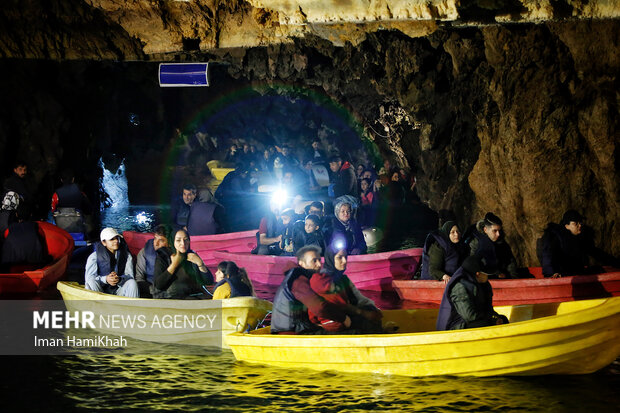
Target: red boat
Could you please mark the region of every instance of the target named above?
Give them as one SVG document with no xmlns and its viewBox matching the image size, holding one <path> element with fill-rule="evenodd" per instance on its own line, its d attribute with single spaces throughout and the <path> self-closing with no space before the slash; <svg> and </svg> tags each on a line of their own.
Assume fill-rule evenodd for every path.
<svg viewBox="0 0 620 413">
<path fill-rule="evenodd" d="M 20 270 L 14 266 L 15 272 L 0 274 L 0 294 L 9 293 L 32 293 L 43 290 L 52 285 L 53 285 L 65 275 L 74 247 L 74 242 L 70 234 L 62 229 L 56 226 L 46 222 L 37 222 L 45 240 L 48 253 L 53 259 L 52 263 L 40 269 L 30 270 Z"/>
<path fill-rule="evenodd" d="M 490 280 L 493 290 L 493 304 L 496 306 L 558 302 L 614 296 L 620 295 L 620 270 L 610 268 L 609 272 L 593 275 L 585 275 L 569 276 L 555 279 L 549 278 L 539 278 L 496 280 Z M 441 281 L 421 280 L 393 280 L 393 286 L 401 299 L 424 303 L 433 303 L 438 305 L 441 301 L 446 283 Z M 530 272 L 536 275 L 541 274 L 540 268 L 531 268 Z"/>
<path fill-rule="evenodd" d="M 191 249 L 197 253 L 212 271 L 220 260 L 213 258 L 213 251 L 250 252 L 256 245 L 256 234 L 257 230 L 250 230 L 248 231 L 210 235 L 190 236 L 190 243 Z M 142 233 L 131 231 L 124 231 L 123 236 L 131 253 L 136 256 L 148 240 L 153 238 L 153 233 Z"/>
<path fill-rule="evenodd" d="M 411 279 L 418 268 L 422 254 L 421 247 L 403 250 L 363 255 L 348 256 L 346 274 L 359 290 L 392 291 L 392 280 L 397 279 Z M 238 266 L 246 269 L 251 280 L 263 284 L 278 285 L 283 281 L 285 272 L 296 265 L 296 257 L 255 255 L 247 253 L 234 253 L 217 251 L 212 254 L 219 261 L 234 261 Z"/>
</svg>

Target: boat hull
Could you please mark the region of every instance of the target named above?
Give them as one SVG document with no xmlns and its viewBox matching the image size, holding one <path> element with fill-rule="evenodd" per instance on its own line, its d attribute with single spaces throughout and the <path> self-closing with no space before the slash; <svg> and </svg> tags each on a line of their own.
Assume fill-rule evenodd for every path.
<svg viewBox="0 0 620 413">
<path fill-rule="evenodd" d="M 348 256 L 346 273 L 359 290 L 389 291 L 393 290 L 392 283 L 393 279 L 405 279 L 412 278 L 417 269 L 421 259 L 422 249 L 418 248 L 373 254 Z M 297 265 L 294 257 L 255 255 L 244 253 L 238 253 L 217 251 L 212 254 L 219 261 L 233 261 L 240 267 L 246 268 L 249 276 L 254 282 L 271 285 L 279 285 L 283 281 L 285 272 Z"/>
<path fill-rule="evenodd" d="M 253 297 L 240 297 L 223 300 L 160 300 L 122 297 L 87 290 L 76 283 L 59 282 L 57 286 L 69 311 L 92 311 L 96 316 L 112 314 L 137 315 L 145 315 L 146 325 L 151 325 L 156 316 L 161 320 L 165 317 L 195 317 L 217 314 L 221 311 L 221 329 L 207 329 L 196 326 L 184 328 L 147 328 L 143 329 L 131 328 L 117 328 L 109 329 L 98 327 L 98 331 L 135 338 L 141 340 L 154 342 L 197 345 L 211 347 L 225 347 L 224 336 L 231 333 L 255 328 L 271 309 L 271 302 Z"/>
<path fill-rule="evenodd" d="M 401 334 L 338 336 L 317 336 L 271 335 L 267 329 L 258 330 L 250 334 L 232 334 L 226 338 L 237 360 L 257 364 L 265 364 L 296 369 L 303 368 L 349 372 L 390 374 L 421 377 L 442 375 L 471 376 L 570 374 L 586 374 L 601 369 L 615 360 L 620 354 L 620 296 L 616 298 L 495 308 L 499 312 L 506 315 L 512 322 L 508 325 L 453 331 L 433 331 L 437 309 L 393 310 L 384 312 L 384 321 L 393 321 L 405 331 L 410 327 L 412 331 Z"/>
<path fill-rule="evenodd" d="M 502 280 L 490 280 L 493 290 L 493 305 L 514 305 L 532 303 L 560 302 L 584 299 L 616 296 L 620 295 L 620 271 L 615 271 L 594 275 L 585 275 L 557 278 L 537 278 Z M 440 304 L 445 286 L 442 281 L 422 280 L 393 280 L 393 287 L 402 299 L 411 301 Z"/>
<path fill-rule="evenodd" d="M 0 274 L 0 294 L 11 293 L 33 293 L 44 290 L 53 285 L 65 276 L 74 247 L 74 242 L 70 234 L 62 229 L 56 226 L 46 222 L 37 222 L 44 235 L 46 246 L 48 253 L 53 259 L 52 263 L 40 269 L 15 273 L 10 273 Z"/>
</svg>

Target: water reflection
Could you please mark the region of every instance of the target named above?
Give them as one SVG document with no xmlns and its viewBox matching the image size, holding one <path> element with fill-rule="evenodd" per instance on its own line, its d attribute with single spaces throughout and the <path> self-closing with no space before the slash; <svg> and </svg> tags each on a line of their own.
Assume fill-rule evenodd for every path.
<svg viewBox="0 0 620 413">
<path fill-rule="evenodd" d="M 611 368 L 593 375 L 583 376 L 557 376 L 533 378 L 460 378 L 444 377 L 419 379 L 394 376 L 351 374 L 286 369 L 237 363 L 230 352 L 205 356 L 140 356 L 56 357 L 53 374 L 66 373 L 66 379 L 56 383 L 56 392 L 64 398 L 63 403 L 83 409 L 209 411 L 255 411 L 259 412 L 288 411 L 404 411 L 408 410 L 437 411 L 565 411 L 573 408 L 606 411 L 619 404 L 620 398 L 616 393 L 620 381 Z"/>
<path fill-rule="evenodd" d="M 128 230 L 142 232 L 151 232 L 156 225 L 166 221 L 168 213 L 169 215 L 170 206 L 164 205 L 133 205 L 124 207 L 108 208 L 101 211 L 101 227 L 113 227 L 120 231 L 126 231 Z"/>
</svg>

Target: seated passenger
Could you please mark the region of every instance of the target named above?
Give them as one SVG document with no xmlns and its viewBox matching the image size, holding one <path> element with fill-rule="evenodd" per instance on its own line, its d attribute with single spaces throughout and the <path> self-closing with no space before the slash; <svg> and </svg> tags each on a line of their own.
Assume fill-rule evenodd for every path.
<svg viewBox="0 0 620 413">
<path fill-rule="evenodd" d="M 367 246 L 360 226 L 352 216 L 352 208 L 350 203 L 346 202 L 337 202 L 334 209 L 335 215 L 331 221 L 331 228 L 329 228 L 326 238 L 326 243 L 332 243 L 334 239 L 339 238 L 344 239 L 347 246 L 347 254 L 352 255 L 366 254 L 367 250 Z"/>
<path fill-rule="evenodd" d="M 486 260 L 488 264 L 498 269 L 497 278 L 518 278 L 518 272 L 517 264 L 511 249 L 505 240 L 502 230 L 502 220 L 494 214 L 490 212 L 486 214 L 484 219 L 478 222 L 472 236 L 469 240 L 470 255 L 478 255 Z"/>
<path fill-rule="evenodd" d="M 169 247 L 170 228 L 165 225 L 157 225 L 154 230 L 154 238 L 147 241 L 144 247 L 138 253 L 136 261 L 136 272 L 135 276 L 140 292 L 140 297 L 145 298 L 151 298 L 152 294 L 151 290 L 153 283 L 155 272 L 155 264 L 157 256 L 156 251 L 163 247 Z"/>
<path fill-rule="evenodd" d="M 190 236 L 199 235 L 208 235 L 217 234 L 219 226 L 218 219 L 222 213 L 220 210 L 220 206 L 214 202 L 198 200 L 192 203 L 190 207 L 189 214 L 187 220 L 187 230 Z"/>
<path fill-rule="evenodd" d="M 338 240 L 325 250 L 325 263 L 322 271 L 313 275 L 310 281 L 310 285 L 313 290 L 327 301 L 347 307 L 353 311 L 351 318 L 351 326 L 347 334 L 370 334 L 383 332 L 381 324 L 382 314 L 372 301 L 361 294 L 345 274 L 347 261 L 346 247 L 342 241 Z M 308 312 L 310 320 L 327 331 L 334 332 L 341 332 L 347 329 L 342 322 L 314 315 L 310 309 Z"/>
<path fill-rule="evenodd" d="M 155 265 L 155 272 L 153 294 L 153 298 L 163 298 L 186 299 L 190 298 L 201 299 L 210 298 L 205 295 L 206 285 L 214 283 L 213 276 L 200 257 L 190 249 L 190 239 L 187 231 L 180 229 L 174 233 L 174 238 L 168 242 L 171 247 L 163 247 L 158 250 Z"/>
<path fill-rule="evenodd" d="M 271 199 L 270 206 L 270 210 L 261 220 L 259 224 L 259 230 L 257 233 L 257 253 L 260 255 L 279 255 L 281 252 L 279 245 L 282 239 L 282 225 L 279 214 L 280 214 L 279 205 L 277 201 Z"/>
<path fill-rule="evenodd" d="M 224 299 L 245 296 L 255 296 L 254 288 L 244 268 L 239 268 L 233 261 L 223 261 L 218 264 L 218 268 L 215 277 L 216 284 L 214 288 L 213 299 Z"/>
<path fill-rule="evenodd" d="M 286 272 L 284 280 L 276 292 L 273 303 L 271 334 L 325 334 L 325 330 L 310 321 L 308 314 L 308 309 L 318 317 L 342 323 L 348 328 L 351 324 L 351 319 L 347 313 L 348 308 L 328 302 L 312 290 L 309 281 L 312 276 L 320 271 L 321 267 L 320 250 L 314 246 L 307 246 L 300 249 L 296 255 L 298 266 Z"/>
<path fill-rule="evenodd" d="M 104 228 L 100 234 L 101 243 L 95 243 L 95 251 L 88 257 L 85 272 L 85 288 L 94 291 L 128 297 L 139 297 L 139 291 L 138 286 L 134 278 L 133 263 L 133 259 L 123 238 L 114 228 Z"/>
<path fill-rule="evenodd" d="M 284 255 L 292 256 L 294 248 L 293 243 L 293 232 L 295 211 L 291 208 L 287 208 L 282 212 L 281 217 L 281 223 L 282 227 L 281 234 L 280 249 L 282 250 Z"/>
<path fill-rule="evenodd" d="M 483 257 L 475 256 L 469 256 L 451 278 L 446 287 L 440 306 L 436 326 L 437 330 L 452 330 L 481 327 L 503 324 L 508 322 L 506 317 L 498 314 L 493 308 L 492 301 L 493 294 L 491 285 L 488 281 L 489 276 L 497 272 L 496 268 L 486 264 Z"/>
<path fill-rule="evenodd" d="M 308 215 L 305 219 L 303 227 L 295 230 L 293 240 L 295 254 L 298 250 L 307 245 L 314 245 L 318 247 L 323 251 L 325 250 L 325 244 L 323 234 L 320 230 L 320 223 L 321 221 L 319 217 L 315 215 Z"/>
<path fill-rule="evenodd" d="M 12 272 L 22 272 L 26 270 L 32 270 L 43 267 L 52 261 L 47 253 L 45 241 L 37 223 L 30 221 L 30 210 L 26 203 L 22 203 L 17 206 L 15 213 L 16 222 L 10 223 L 5 233 L 8 233 L 2 245 L 1 256 L 2 267 L 7 271 Z"/>
<path fill-rule="evenodd" d="M 440 230 L 436 230 L 428 234 L 424 246 L 422 258 L 421 279 L 443 281 L 447 283 L 469 254 L 467 248 L 461 240 L 459 229 L 455 221 L 446 221 Z"/>
<path fill-rule="evenodd" d="M 582 232 L 583 217 L 576 210 L 569 210 L 564 213 L 561 224 L 549 223 L 540 241 L 541 245 L 537 245 L 538 254 L 544 276 L 553 278 L 581 274 L 589 274 L 601 272 L 602 268 L 598 266 L 588 267 L 590 255 L 602 264 L 607 265 L 618 266 L 618 260 L 601 250 L 595 247 L 591 238 Z"/>
<path fill-rule="evenodd" d="M 191 207 L 197 195 L 197 189 L 194 184 L 185 183 L 182 189 L 182 196 L 173 203 L 172 208 L 171 215 L 173 219 L 173 229 L 187 228 L 188 221 Z"/>
<path fill-rule="evenodd" d="M 343 163 L 343 159 L 338 155 L 332 155 L 329 160 L 329 165 L 332 172 L 330 181 L 330 185 L 333 190 L 333 198 L 335 199 L 345 195 L 350 195 L 354 197 L 358 197 L 357 179 L 353 168 L 349 162 L 347 161 Z"/>
</svg>

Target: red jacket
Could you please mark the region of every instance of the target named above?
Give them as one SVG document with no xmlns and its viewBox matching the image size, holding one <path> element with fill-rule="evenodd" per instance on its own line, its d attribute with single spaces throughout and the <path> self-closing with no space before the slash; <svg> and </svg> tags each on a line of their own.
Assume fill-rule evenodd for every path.
<svg viewBox="0 0 620 413">
<path fill-rule="evenodd" d="M 348 300 L 345 291 L 337 291 L 335 283 L 332 280 L 331 275 L 323 273 L 315 273 L 310 280 L 310 286 L 312 290 L 322 297 L 328 302 L 341 305 L 348 305 Z M 335 332 L 344 330 L 345 328 L 344 324 L 340 322 L 315 315 L 308 309 L 308 315 L 311 322 L 318 324 L 327 331 Z"/>
</svg>

